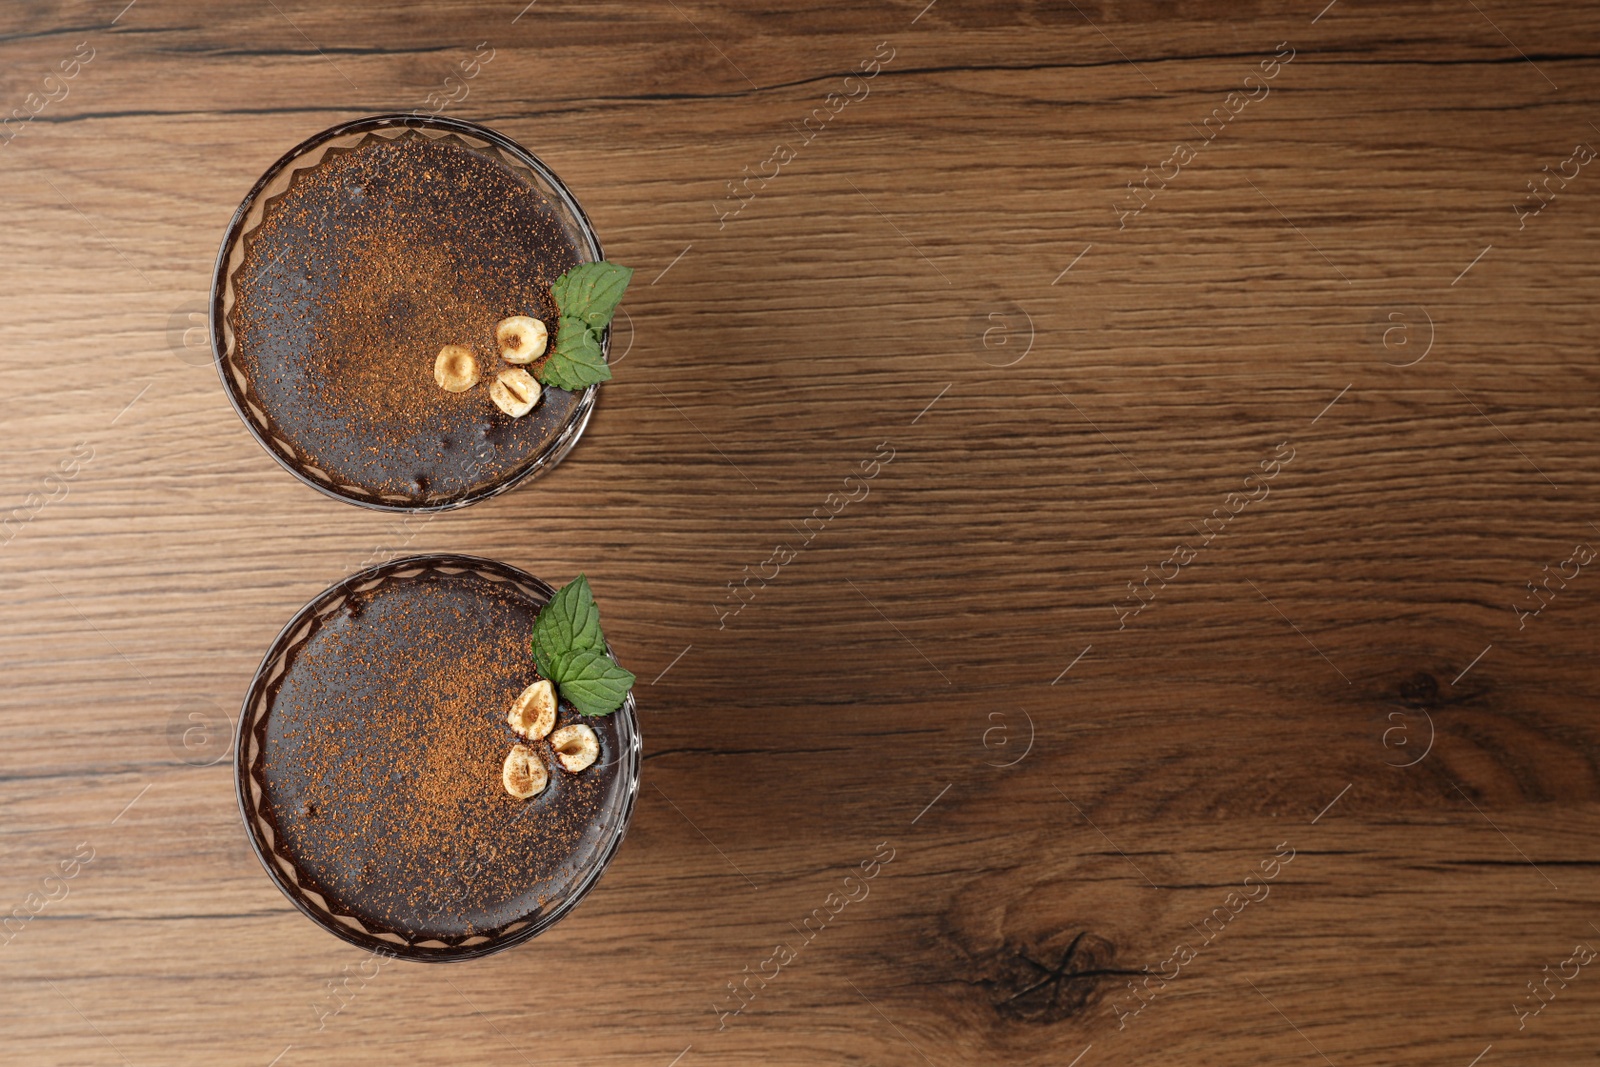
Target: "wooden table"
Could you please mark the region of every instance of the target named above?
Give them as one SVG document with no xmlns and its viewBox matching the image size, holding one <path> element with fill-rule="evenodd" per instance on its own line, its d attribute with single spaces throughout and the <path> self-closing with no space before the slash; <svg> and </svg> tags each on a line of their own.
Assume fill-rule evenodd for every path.
<svg viewBox="0 0 1600 1067">
<path fill-rule="evenodd" d="M 0 150 L 5 623 L 0 628 L 1 1037 L 6 1064 L 1051 1064 L 1552 1064 L 1592 1057 L 1600 1031 L 1600 732 L 1592 634 L 1600 615 L 1595 332 L 1600 8 L 1548 2 L 1044 3 L 729 4 L 716 0 L 351 5 L 89 1 L 7 6 L 0 23 L 7 144 Z M 646 783 L 627 842 L 597 892 L 546 937 L 482 962 L 444 968 L 373 961 L 297 915 L 245 845 L 226 756 L 237 703 L 268 641 L 302 603 L 362 562 L 431 549 L 495 556 L 558 582 L 588 572 L 622 661 L 638 672 Z M 467 511 L 410 524 L 321 498 L 278 469 L 229 410 L 196 323 L 222 228 L 255 177 L 302 137 L 352 116 L 443 105 L 529 145 L 576 191 L 615 260 L 638 267 L 598 414 L 577 450 L 548 478 Z"/>
</svg>

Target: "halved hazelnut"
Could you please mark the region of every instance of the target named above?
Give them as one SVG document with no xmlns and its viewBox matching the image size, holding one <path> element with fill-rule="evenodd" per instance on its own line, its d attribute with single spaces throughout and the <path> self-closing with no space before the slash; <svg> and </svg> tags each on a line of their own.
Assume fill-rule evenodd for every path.
<svg viewBox="0 0 1600 1067">
<path fill-rule="evenodd" d="M 503 786 L 509 794 L 518 799 L 526 799 L 540 793 L 548 784 L 548 772 L 543 762 L 535 751 L 523 745 L 513 745 L 505 760 L 502 772 Z"/>
<path fill-rule="evenodd" d="M 548 329 L 543 321 L 526 316 L 514 316 L 503 320 L 496 326 L 496 340 L 500 347 L 500 355 L 508 364 L 528 364 L 544 353 L 548 339 Z"/>
<path fill-rule="evenodd" d="M 538 383 L 527 371 L 514 367 L 499 374 L 489 388 L 490 398 L 500 410 L 515 418 L 527 414 L 537 403 L 542 392 Z"/>
<path fill-rule="evenodd" d="M 574 773 L 582 771 L 594 763 L 599 754 L 599 742 L 593 730 L 586 724 L 578 723 L 561 728 L 550 735 L 550 741 L 558 759 L 566 770 Z"/>
<path fill-rule="evenodd" d="M 550 733 L 555 723 L 557 703 L 553 685 L 549 680 L 540 680 L 527 687 L 513 702 L 507 717 L 508 723 L 516 733 L 531 740 L 541 740 Z"/>
<path fill-rule="evenodd" d="M 477 362 L 470 349 L 454 344 L 442 347 L 436 358 L 434 373 L 437 384 L 446 391 L 463 392 L 475 386 L 479 380 Z"/>
</svg>

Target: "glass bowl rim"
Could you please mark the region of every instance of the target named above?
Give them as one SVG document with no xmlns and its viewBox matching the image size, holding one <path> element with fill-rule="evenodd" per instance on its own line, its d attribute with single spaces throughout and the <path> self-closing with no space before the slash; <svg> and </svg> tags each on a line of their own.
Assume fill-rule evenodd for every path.
<svg viewBox="0 0 1600 1067">
<path fill-rule="evenodd" d="M 228 377 L 222 305 L 228 282 L 228 259 L 249 214 L 266 187 L 296 161 L 328 141 L 342 137 L 388 129 L 428 129 L 466 135 L 486 141 L 538 175 L 577 222 L 591 262 L 605 258 L 597 232 L 574 195 L 548 165 L 515 140 L 488 127 L 465 119 L 402 113 L 382 113 L 349 120 L 319 131 L 288 150 L 266 169 L 242 199 L 226 226 L 213 269 L 208 304 L 208 328 L 213 360 L 231 407 L 259 446 L 296 479 L 332 499 L 355 506 L 392 513 L 435 513 L 463 508 L 508 491 L 560 463 L 584 434 L 598 399 L 599 383 L 586 386 L 562 434 L 522 469 L 452 498 L 430 503 L 398 503 L 343 494 L 300 470 L 270 444 L 264 431 L 246 409 L 234 383 Z M 602 357 L 609 361 L 610 325 L 601 334 Z"/>
<path fill-rule="evenodd" d="M 235 725 L 233 762 L 235 795 L 245 834 L 256 857 L 275 886 L 295 908 L 322 929 L 351 944 L 395 958 L 424 962 L 452 962 L 480 958 L 531 940 L 567 916 L 590 893 L 613 861 L 629 828 L 640 788 L 642 765 L 642 741 L 634 695 L 630 690 L 622 708 L 612 714 L 620 717 L 626 790 L 610 838 L 600 847 L 596 861 L 552 910 L 536 919 L 517 931 L 472 946 L 451 945 L 441 949 L 398 943 L 350 927 L 313 908 L 299 887 L 288 883 L 269 855 L 280 855 L 262 841 L 248 795 L 250 770 L 246 756 L 252 706 L 265 695 L 269 670 L 283 654 L 291 636 L 312 620 L 318 609 L 358 585 L 413 567 L 454 567 L 498 573 L 502 578 L 531 586 L 549 598 L 557 591 L 544 581 L 515 566 L 494 559 L 459 553 L 421 553 L 397 558 L 348 574 L 316 594 L 292 616 L 270 643 L 249 684 Z"/>
</svg>

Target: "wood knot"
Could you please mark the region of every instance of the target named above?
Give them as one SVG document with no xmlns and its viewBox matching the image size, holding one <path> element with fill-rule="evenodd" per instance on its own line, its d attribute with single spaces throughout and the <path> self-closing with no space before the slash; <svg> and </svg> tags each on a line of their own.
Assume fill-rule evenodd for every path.
<svg viewBox="0 0 1600 1067">
<path fill-rule="evenodd" d="M 983 984 L 989 989 L 994 1009 L 1004 1017 L 1034 1023 L 1054 1023 L 1080 1014 L 1098 999 L 1102 986 L 1139 972 L 1114 968 L 1116 949 L 1112 942 L 1086 930 L 1073 935 L 1063 949 L 1057 938 L 1043 944 L 1023 945 L 1008 943 L 996 951 L 987 962 Z"/>
<path fill-rule="evenodd" d="M 1436 708 L 1439 704 L 1439 686 L 1437 680 L 1427 671 L 1419 671 L 1399 683 L 1398 690 L 1399 701 L 1408 706 L 1419 708 Z"/>
</svg>

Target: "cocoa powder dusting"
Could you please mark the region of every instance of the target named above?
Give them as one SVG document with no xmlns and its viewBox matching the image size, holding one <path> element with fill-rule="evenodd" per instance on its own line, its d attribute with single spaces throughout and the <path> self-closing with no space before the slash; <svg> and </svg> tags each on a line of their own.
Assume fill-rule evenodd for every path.
<svg viewBox="0 0 1600 1067">
<path fill-rule="evenodd" d="M 566 425 L 578 396 L 551 388 L 532 414 L 512 420 L 490 402 L 486 385 L 504 368 L 493 331 L 499 321 L 516 314 L 545 320 L 555 347 L 559 325 L 549 285 L 585 257 L 541 194 L 502 162 L 451 139 L 437 141 L 409 132 L 392 141 L 375 137 L 297 174 L 287 191 L 268 204 L 259 228 L 246 239 L 244 261 L 235 274 L 237 302 L 230 316 L 251 393 L 275 429 L 314 467 L 372 491 L 425 501 L 453 496 L 505 476 L 541 453 Z M 462 394 L 440 390 L 433 377 L 434 358 L 446 343 L 472 349 L 483 379 Z"/>
<path fill-rule="evenodd" d="M 496 929 L 560 898 L 597 851 L 622 787 L 615 768 L 622 741 L 611 719 L 585 719 L 601 738 L 601 758 L 583 772 L 568 774 L 554 759 L 547 742 L 532 743 L 550 769 L 550 784 L 528 801 L 511 798 L 501 786 L 501 762 L 517 738 L 504 719 L 513 699 L 538 677 L 527 642 L 538 607 L 512 588 L 470 574 L 396 578 L 358 595 L 322 622 L 294 657 L 272 695 L 262 765 L 267 786 L 263 808 L 304 880 L 367 923 L 411 935 L 452 936 Z M 582 718 L 564 704 L 558 709 L 558 727 Z"/>
</svg>

